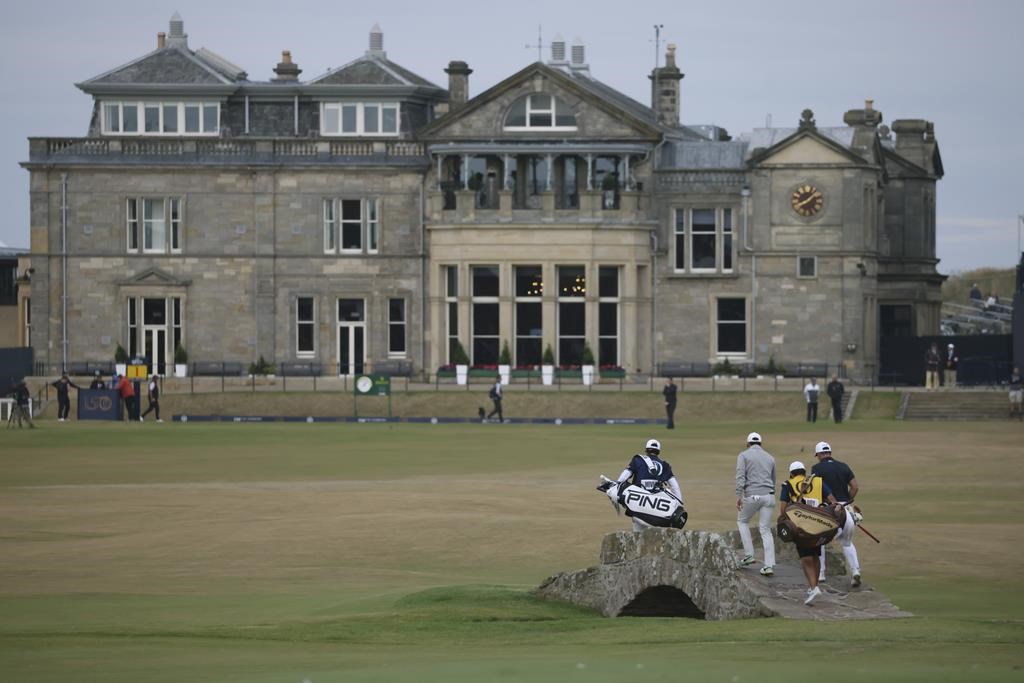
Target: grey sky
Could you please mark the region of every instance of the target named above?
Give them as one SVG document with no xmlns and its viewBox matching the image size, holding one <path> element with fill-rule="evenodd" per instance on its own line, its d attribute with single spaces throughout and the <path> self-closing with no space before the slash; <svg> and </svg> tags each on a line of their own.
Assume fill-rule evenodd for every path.
<svg viewBox="0 0 1024 683">
<path fill-rule="evenodd" d="M 369 28 L 379 22 L 390 58 L 443 87 L 448 81 L 443 69 L 452 58 L 467 61 L 474 70 L 469 82 L 473 96 L 536 60 L 537 26 L 542 24 L 545 43 L 558 31 L 568 43 L 578 36 L 583 40 L 593 75 L 646 104 L 654 55 L 654 23 L 663 24 L 662 41 L 678 44 L 678 62 L 683 72 L 681 108 L 683 123 L 717 123 L 735 135 L 764 125 L 769 113 L 775 126 L 795 126 L 802 108 L 813 108 L 818 125 L 842 125 L 843 112 L 873 98 L 886 123 L 902 117 L 933 120 L 946 172 L 938 190 L 938 252 L 942 273 L 982 266 L 1008 266 L 1016 263 L 1017 215 L 1024 212 L 1021 161 L 1024 157 L 1024 46 L 1024 1 L 964 1 L 864 0 L 858 3 L 778 0 L 611 2 L 437 3 L 397 0 L 386 3 L 174 0 L 169 4 L 145 0 L 86 3 L 61 0 L 47 3 L 15 3 L 5 8 L 0 43 L 5 47 L 0 73 L 6 104 L 0 111 L 0 196 L 6 209 L 0 227 L 0 240 L 11 246 L 29 247 L 28 174 L 16 164 L 27 158 L 28 136 L 81 136 L 87 131 L 91 99 L 72 85 L 151 51 L 174 10 L 181 12 L 192 48 L 207 47 L 245 68 L 252 79 L 268 79 L 282 49 L 290 49 L 306 79 L 352 60 L 366 49 Z"/>
</svg>

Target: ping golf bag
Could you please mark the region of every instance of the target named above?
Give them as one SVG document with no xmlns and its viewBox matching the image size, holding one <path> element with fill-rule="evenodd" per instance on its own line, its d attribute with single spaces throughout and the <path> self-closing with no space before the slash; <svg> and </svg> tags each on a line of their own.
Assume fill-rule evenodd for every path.
<svg viewBox="0 0 1024 683">
<path fill-rule="evenodd" d="M 608 496 L 617 512 L 624 507 L 626 516 L 635 518 L 655 527 L 664 527 L 681 529 L 685 526 L 688 516 L 680 500 L 663 488 L 653 491 L 649 491 L 641 487 L 627 483 L 619 484 L 602 476 L 603 482 L 596 488 Z"/>
</svg>

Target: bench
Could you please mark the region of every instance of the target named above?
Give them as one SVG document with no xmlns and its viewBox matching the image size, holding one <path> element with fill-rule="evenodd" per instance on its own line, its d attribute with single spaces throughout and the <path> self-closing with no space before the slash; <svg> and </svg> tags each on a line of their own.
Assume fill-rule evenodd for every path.
<svg viewBox="0 0 1024 683">
<path fill-rule="evenodd" d="M 67 370 L 68 374 L 72 376 L 90 376 L 98 371 L 103 375 L 112 375 L 116 365 L 112 362 L 76 361 L 69 363 Z"/>
<path fill-rule="evenodd" d="M 824 378 L 828 376 L 828 363 L 798 363 L 786 368 L 784 374 L 787 377 L 799 377 L 803 378 L 807 377 Z"/>
<path fill-rule="evenodd" d="M 239 376 L 243 375 L 244 367 L 242 362 L 196 362 L 192 364 L 191 372 L 193 376 Z"/>
<path fill-rule="evenodd" d="M 413 365 L 411 361 L 405 360 L 387 360 L 374 363 L 373 367 L 375 373 L 385 374 L 394 377 L 411 377 L 413 373 Z"/>
<path fill-rule="evenodd" d="M 711 375 L 711 364 L 707 362 L 666 362 L 658 364 L 658 376 L 663 377 L 677 377 L 681 378 L 692 377 L 707 377 Z"/>
<path fill-rule="evenodd" d="M 279 371 L 282 376 L 289 377 L 311 377 L 323 375 L 323 369 L 322 364 L 318 362 L 309 361 L 307 362 L 282 362 L 279 366 Z"/>
</svg>

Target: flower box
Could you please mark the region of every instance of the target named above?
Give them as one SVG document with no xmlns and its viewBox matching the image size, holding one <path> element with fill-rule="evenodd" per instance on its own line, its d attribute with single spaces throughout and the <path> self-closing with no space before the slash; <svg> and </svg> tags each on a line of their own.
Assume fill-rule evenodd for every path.
<svg viewBox="0 0 1024 683">
<path fill-rule="evenodd" d="M 601 368 L 598 375 L 602 378 L 609 378 L 620 379 L 625 377 L 626 373 L 625 368 Z"/>
</svg>

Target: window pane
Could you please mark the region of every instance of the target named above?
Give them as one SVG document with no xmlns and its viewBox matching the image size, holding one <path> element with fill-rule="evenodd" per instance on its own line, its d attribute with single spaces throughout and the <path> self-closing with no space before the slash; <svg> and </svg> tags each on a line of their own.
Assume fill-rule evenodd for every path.
<svg viewBox="0 0 1024 683">
<path fill-rule="evenodd" d="M 499 331 L 499 304 L 493 303 L 479 304 L 473 304 L 473 332 L 474 336 L 483 335 L 498 335 Z"/>
<path fill-rule="evenodd" d="M 360 223 L 355 223 L 345 222 L 342 224 L 341 245 L 342 250 L 356 250 L 361 249 L 361 231 L 362 227 Z"/>
<path fill-rule="evenodd" d="M 128 250 L 134 250 L 138 249 L 138 204 L 136 199 L 127 199 L 127 219 L 128 241 Z"/>
<path fill-rule="evenodd" d="M 606 298 L 617 298 L 619 295 L 619 267 L 615 266 L 601 266 L 599 269 L 599 297 Z"/>
<path fill-rule="evenodd" d="M 675 242 L 676 246 L 675 253 L 675 269 L 680 270 L 685 270 L 686 267 L 685 262 L 685 255 L 686 251 L 685 246 L 685 234 L 681 233 L 677 233 L 675 237 Z"/>
<path fill-rule="evenodd" d="M 476 365 L 496 365 L 498 358 L 498 339 L 493 337 L 484 337 L 480 338 L 474 338 L 473 345 L 473 353 L 472 362 Z"/>
<path fill-rule="evenodd" d="M 199 105 L 185 105 L 185 132 L 199 133 L 200 129 L 200 109 Z"/>
<path fill-rule="evenodd" d="M 117 104 L 106 104 L 104 108 L 104 114 L 106 130 L 110 132 L 120 132 L 120 106 Z"/>
<path fill-rule="evenodd" d="M 693 209 L 692 214 L 693 231 L 714 231 L 715 225 L 714 209 Z"/>
<path fill-rule="evenodd" d="M 499 296 L 499 271 L 497 266 L 477 266 L 472 268 L 473 278 L 473 288 L 472 295 L 475 297 L 495 297 Z"/>
<path fill-rule="evenodd" d="M 728 323 L 720 323 L 718 327 L 718 353 L 745 353 L 746 349 L 745 342 L 745 332 L 746 328 L 744 324 Z"/>
<path fill-rule="evenodd" d="M 694 233 L 692 237 L 693 262 L 692 267 L 696 269 L 713 269 L 716 267 L 715 244 L 715 234 L 698 234 Z"/>
<path fill-rule="evenodd" d="M 559 303 L 559 332 L 560 336 L 583 336 L 585 333 L 585 303 Z"/>
<path fill-rule="evenodd" d="M 526 124 L 526 97 L 514 103 L 507 114 L 505 125 L 511 127 L 524 127 Z"/>
<path fill-rule="evenodd" d="M 406 349 L 405 340 L 405 324 L 393 324 L 389 326 L 389 353 L 398 354 L 405 353 Z"/>
<path fill-rule="evenodd" d="M 745 321 L 746 306 L 745 305 L 745 299 L 739 298 L 719 298 L 717 301 L 718 321 Z"/>
<path fill-rule="evenodd" d="M 203 106 L 203 132 L 211 133 L 215 133 L 219 131 L 219 107 L 215 104 L 208 104 Z"/>
<path fill-rule="evenodd" d="M 599 336 L 618 336 L 618 303 L 599 303 Z"/>
<path fill-rule="evenodd" d="M 538 338 L 520 338 L 516 339 L 515 360 L 516 365 L 540 365 L 542 358 L 542 349 L 541 351 L 542 340 Z"/>
<path fill-rule="evenodd" d="M 160 116 L 159 106 L 145 106 L 145 132 L 159 132 L 159 114 Z"/>
<path fill-rule="evenodd" d="M 558 292 L 558 297 L 583 297 L 586 291 L 585 270 L 583 266 L 560 266 L 558 269 L 558 281 L 559 285 Z"/>
<path fill-rule="evenodd" d="M 732 210 L 728 208 L 723 209 L 723 231 L 727 232 L 732 231 Z"/>
<path fill-rule="evenodd" d="M 448 304 L 448 335 L 452 337 L 457 337 L 458 333 L 458 304 L 453 302 Z"/>
<path fill-rule="evenodd" d="M 556 110 L 556 125 L 562 127 L 576 127 L 576 122 L 575 117 L 571 110 L 563 103 L 557 99 L 555 100 Z"/>
<path fill-rule="evenodd" d="M 297 353 L 312 353 L 315 351 L 314 342 L 314 325 L 311 323 L 303 323 L 298 325 L 297 344 Z"/>
<path fill-rule="evenodd" d="M 530 99 L 530 106 L 532 110 L 551 110 L 551 96 L 544 94 L 533 94 Z"/>
<path fill-rule="evenodd" d="M 165 223 L 164 204 L 163 200 L 143 199 L 143 221 L 144 225 L 143 236 L 143 248 L 149 250 L 164 250 L 166 236 L 165 231 Z"/>
<path fill-rule="evenodd" d="M 342 210 L 342 221 L 357 221 L 361 220 L 361 200 L 341 200 Z"/>
<path fill-rule="evenodd" d="M 521 302 L 516 304 L 516 337 L 540 337 L 542 334 L 542 303 L 525 303 Z"/>
<path fill-rule="evenodd" d="M 799 257 L 799 276 L 804 277 L 815 277 L 816 273 L 816 265 L 814 257 Z"/>
<path fill-rule="evenodd" d="M 300 321 L 312 321 L 314 313 L 314 299 L 309 297 L 302 297 L 297 299 L 297 316 Z"/>
<path fill-rule="evenodd" d="M 726 233 L 723 236 L 722 250 L 723 249 L 722 259 L 723 263 L 723 270 L 727 271 L 731 271 L 733 267 L 733 240 L 732 233 Z"/>
<path fill-rule="evenodd" d="M 357 133 L 357 106 L 352 104 L 342 106 L 342 115 L 341 119 L 342 123 L 342 132 L 349 133 Z"/>
<path fill-rule="evenodd" d="M 397 120 L 397 108 L 393 107 L 382 107 L 382 132 L 387 133 L 396 133 L 398 129 Z"/>
<path fill-rule="evenodd" d="M 340 117 L 340 112 L 339 108 L 330 106 L 324 106 L 324 114 L 323 129 L 327 134 L 339 133 Z"/>
<path fill-rule="evenodd" d="M 530 127 L 552 127 L 552 115 L 549 113 L 543 113 L 531 112 L 529 122 Z"/>
<path fill-rule="evenodd" d="M 599 344 L 598 362 L 600 366 L 619 366 L 618 353 L 618 340 L 615 338 L 600 338 Z"/>
<path fill-rule="evenodd" d="M 163 325 L 167 323 L 166 314 L 166 300 L 162 298 L 143 298 L 143 325 Z"/>
<path fill-rule="evenodd" d="M 338 299 L 338 315 L 339 321 L 364 321 L 364 302 L 360 299 Z"/>
<path fill-rule="evenodd" d="M 126 104 L 122 106 L 123 132 L 138 132 L 138 109 L 137 105 L 131 104 L 132 105 Z"/>
<path fill-rule="evenodd" d="M 393 323 L 396 322 L 405 322 L 405 299 L 393 299 L 395 298 L 389 300 L 389 321 Z"/>
<path fill-rule="evenodd" d="M 540 266 L 517 266 L 515 269 L 515 288 L 516 286 L 515 296 L 520 297 L 540 297 L 543 291 L 542 280 L 542 272 Z"/>
<path fill-rule="evenodd" d="M 163 105 L 163 131 L 167 133 L 174 133 L 178 132 L 178 105 Z"/>
<path fill-rule="evenodd" d="M 364 105 L 364 132 L 369 133 L 377 133 L 379 130 L 379 109 L 378 105 Z"/>
<path fill-rule="evenodd" d="M 458 266 L 446 266 L 446 297 L 458 297 Z"/>
<path fill-rule="evenodd" d="M 584 342 L 582 338 L 563 339 L 559 339 L 559 353 L 558 362 L 562 365 L 581 365 Z"/>
</svg>

